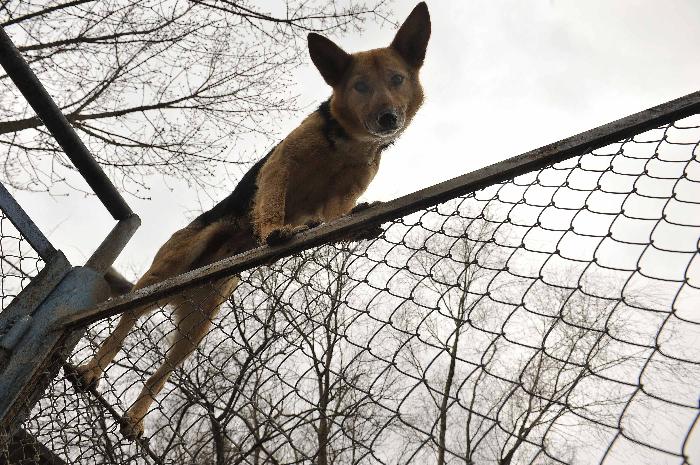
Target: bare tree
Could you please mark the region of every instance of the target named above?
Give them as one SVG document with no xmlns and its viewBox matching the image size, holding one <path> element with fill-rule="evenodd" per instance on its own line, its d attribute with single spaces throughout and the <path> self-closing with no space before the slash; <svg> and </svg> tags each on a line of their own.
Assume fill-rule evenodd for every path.
<svg viewBox="0 0 700 465">
<path fill-rule="evenodd" d="M 402 315 L 402 325 L 409 333 L 420 327 L 420 338 L 406 345 L 401 357 L 424 382 L 413 406 L 418 412 L 402 433 L 411 446 L 405 453 L 414 457 L 424 448 L 434 451 L 436 463 L 497 463 L 503 465 L 530 462 L 534 456 L 552 463 L 569 463 L 575 458 L 576 442 L 560 440 L 581 432 L 593 434 L 605 424 L 613 424 L 623 399 L 618 392 L 605 390 L 605 378 L 635 357 L 634 353 L 621 351 L 609 334 L 618 330 L 621 323 L 613 315 L 621 299 L 592 296 L 584 291 L 588 286 L 605 295 L 606 280 L 601 279 L 591 286 L 583 277 L 577 288 L 550 286 L 534 278 L 519 277 L 503 271 L 513 253 L 513 248 L 499 246 L 499 222 L 488 222 L 488 211 L 469 220 L 451 222 L 443 234 L 420 236 L 412 247 L 416 251 L 410 259 L 414 278 L 412 294 L 421 305 L 407 306 Z M 573 274 L 576 270 L 561 270 L 562 274 Z"/>
<path fill-rule="evenodd" d="M 304 266 L 299 277 L 300 285 L 292 296 L 290 305 L 282 307 L 284 317 L 298 339 L 297 356 L 294 360 L 297 376 L 290 378 L 290 383 L 296 387 L 292 394 L 298 399 L 296 413 L 289 413 L 298 420 L 292 435 L 299 438 L 307 459 L 313 457 L 313 462 L 320 465 L 368 462 L 372 452 L 368 444 L 380 442 L 382 432 L 392 423 L 391 414 L 380 405 L 395 393 L 395 374 L 383 369 L 385 362 L 376 358 L 379 347 L 374 356 L 366 347 L 370 347 L 369 339 L 377 332 L 376 324 L 360 317 L 349 306 L 354 299 L 364 301 L 365 296 L 354 294 L 353 263 L 363 246 L 356 243 L 319 248 L 299 255 Z"/>
<path fill-rule="evenodd" d="M 98 160 L 119 187 L 137 196 L 147 196 L 144 177 L 153 173 L 177 177 L 198 185 L 206 184 L 210 175 L 226 164 L 249 161 L 235 146 L 244 136 L 260 134 L 276 139 L 274 120 L 297 109 L 295 96 L 289 93 L 290 71 L 306 60 L 305 32 L 320 31 L 332 34 L 362 27 L 364 20 L 385 20 L 384 0 L 366 3 L 352 0 L 342 7 L 330 0 L 286 0 L 269 12 L 251 0 L 51 0 L 39 3 L 16 0 L 0 1 L 0 25 L 7 30 L 42 82 Z M 4 156 L 2 181 L 18 189 L 50 190 L 56 183 L 76 187 L 69 162 L 5 74 L 0 74 L 0 151 Z"/>
<path fill-rule="evenodd" d="M 277 463 L 279 450 L 287 441 L 278 422 L 283 408 L 283 387 L 270 372 L 276 358 L 289 351 L 289 342 L 281 337 L 282 333 L 278 321 L 282 296 L 290 285 L 291 281 L 267 268 L 259 268 L 248 277 L 247 284 L 239 292 L 250 292 L 253 287 L 256 294 L 226 305 L 210 334 L 188 363 L 178 371 L 171 384 L 173 388 L 161 404 L 157 430 L 170 432 L 157 438 L 161 455 L 170 454 L 174 444 L 183 449 L 179 453 L 183 463 Z M 173 418 L 182 416 L 182 422 L 174 428 L 170 427 Z M 183 440 L 176 442 L 172 438 L 182 434 Z"/>
<path fill-rule="evenodd" d="M 156 409 L 148 416 L 150 453 L 173 463 L 215 464 L 230 463 L 275 463 L 289 448 L 283 418 L 285 388 L 277 379 L 270 367 L 289 350 L 290 341 L 283 338 L 279 318 L 281 297 L 294 281 L 264 266 L 250 273 L 236 295 L 242 295 L 242 300 L 225 304 L 210 333 L 185 364 L 177 369 L 157 403 Z M 172 335 L 174 328 L 170 310 L 156 312 L 139 324 L 137 330 L 126 340 L 123 352 L 108 371 L 100 389 L 119 413 L 127 407 L 133 386 L 147 377 L 163 357 L 163 341 Z M 96 436 L 81 432 L 94 451 L 109 450 L 114 463 L 128 462 L 135 449 L 129 447 L 113 448 L 109 444 L 124 444 L 114 417 L 105 422 L 98 408 L 95 423 L 101 425 L 103 434 Z M 109 323 L 104 322 L 90 328 L 87 342 L 93 341 Z"/>
<path fill-rule="evenodd" d="M 149 430 L 155 432 L 149 443 L 156 453 L 178 463 L 288 463 L 312 459 L 319 464 L 361 463 L 370 452 L 367 445 L 376 441 L 389 422 L 390 413 L 376 403 L 392 393 L 392 376 L 379 371 L 384 362 L 376 360 L 365 350 L 348 343 L 348 339 L 369 329 L 346 306 L 353 288 L 349 267 L 355 255 L 357 244 L 321 248 L 290 258 L 274 268 L 259 268 L 249 275 L 236 292 L 235 302 L 224 308 L 211 333 L 184 366 L 176 371 L 155 411 L 149 414 Z M 118 392 L 128 390 L 134 378 L 146 378 L 150 366 L 159 356 L 155 349 L 170 330 L 166 314 L 157 314 L 154 320 L 143 323 L 137 335 L 126 342 L 127 360 L 116 362 L 109 379 L 118 380 L 111 388 Z M 355 339 L 357 346 L 367 342 Z"/>
<path fill-rule="evenodd" d="M 455 214 L 436 226 L 429 215 L 421 216 L 421 228 L 397 223 L 381 239 L 370 244 L 325 246 L 306 251 L 245 275 L 231 306 L 223 310 L 209 336 L 171 380 L 149 416 L 150 445 L 156 455 L 172 463 L 312 463 L 325 464 L 366 463 L 452 463 L 475 464 L 576 463 L 593 438 L 616 433 L 629 403 L 630 374 L 636 376 L 652 348 L 626 340 L 644 340 L 642 332 L 627 339 L 635 330 L 620 309 L 626 305 L 651 308 L 645 291 L 608 278 L 587 263 L 574 270 L 553 265 L 545 274 L 543 266 L 516 255 L 523 248 L 504 239 L 505 224 L 474 213 L 466 219 Z M 115 404 L 128 402 L 131 380 L 146 377 L 157 359 L 154 349 L 168 333 L 167 314 L 156 313 L 127 344 L 125 354 L 108 372 L 106 393 Z M 91 452 L 125 463 L 134 452 L 115 436 L 115 426 L 98 415 L 90 416 L 103 434 L 87 433 L 75 419 L 85 414 L 72 408 L 60 413 L 68 419 L 65 431 L 87 442 L 100 441 Z M 566 276 L 566 284 L 547 281 L 546 273 Z"/>
<path fill-rule="evenodd" d="M 473 324 L 477 321 L 485 322 L 490 318 L 485 290 L 491 284 L 495 289 L 506 286 L 507 282 L 492 284 L 493 272 L 485 266 L 498 249 L 492 240 L 498 224 L 487 221 L 488 213 L 484 212 L 469 220 L 462 219 L 443 227 L 445 235 L 424 234 L 414 238 L 416 252 L 410 259 L 414 278 L 409 284 L 414 287 L 413 293 L 422 296 L 421 301 L 435 302 L 438 309 L 410 305 L 402 316 L 405 328 L 414 327 L 419 321 L 428 334 L 407 345 L 402 357 L 422 376 L 440 366 L 439 383 L 426 391 L 420 409 L 426 413 L 424 419 L 431 422 L 429 429 L 431 438 L 426 443 L 435 450 L 437 464 L 444 465 L 452 452 L 448 447 L 448 431 L 478 430 L 483 426 L 481 417 L 471 415 L 471 408 L 466 409 L 466 416 L 459 417 L 465 427 L 456 426 L 454 409 L 461 392 L 469 388 L 469 379 L 476 379 L 474 386 L 487 374 L 479 367 L 491 363 L 496 352 L 491 340 L 480 336 Z M 466 433 L 463 454 L 466 463 L 470 464 L 477 437 Z M 478 393 L 472 392 L 469 400 L 472 404 L 477 401 Z M 409 440 L 413 442 L 424 443 L 419 434 Z M 492 408 L 497 407 L 497 402 L 492 402 Z"/>
</svg>

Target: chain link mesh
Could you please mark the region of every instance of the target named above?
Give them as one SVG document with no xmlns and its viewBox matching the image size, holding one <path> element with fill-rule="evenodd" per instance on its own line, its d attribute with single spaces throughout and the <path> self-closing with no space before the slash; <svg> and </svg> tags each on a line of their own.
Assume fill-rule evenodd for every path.
<svg viewBox="0 0 700 465">
<path fill-rule="evenodd" d="M 23 427 L 68 463 L 273 464 L 311 463 L 484 464 L 683 464 L 700 459 L 698 396 L 700 392 L 700 253 L 700 116 L 695 115 L 384 224 L 384 233 L 376 240 L 324 245 L 243 274 L 241 284 L 213 321 L 212 329 L 190 358 L 173 375 L 146 418 L 146 439 L 128 443 L 119 433 L 118 418 L 133 401 L 143 383 L 163 360 L 168 340 L 176 337 L 172 310 L 162 309 L 141 320 L 94 393 L 79 392 L 60 374 Z M 70 359 L 78 365 L 89 358 L 114 325 L 114 319 L 95 323 Z"/>
<path fill-rule="evenodd" d="M 45 265 L 44 261 L 16 228 L 5 213 L 0 209 L 0 312 L 4 311 L 15 298 L 40 271 Z M 0 464 L 28 464 L 41 463 L 41 453 L 44 447 L 31 436 L 20 432 L 12 435 L 0 428 Z M 0 350 L 0 366 L 6 361 L 7 355 L 4 346 Z M 0 338 L 6 335 L 0 330 Z M 8 326 L 12 326 L 13 320 Z"/>
<path fill-rule="evenodd" d="M 44 266 L 44 262 L 39 255 L 20 234 L 5 214 L 0 209 L 0 291 L 1 301 L 0 311 L 4 310 L 14 298 Z"/>
</svg>

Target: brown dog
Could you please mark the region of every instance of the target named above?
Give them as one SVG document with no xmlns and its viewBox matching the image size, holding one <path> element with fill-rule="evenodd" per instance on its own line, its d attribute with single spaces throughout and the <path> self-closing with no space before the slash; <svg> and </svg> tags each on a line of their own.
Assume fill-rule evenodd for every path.
<svg viewBox="0 0 700 465">
<path fill-rule="evenodd" d="M 399 30 L 389 47 L 351 54 L 345 52 L 328 39 L 313 33 L 308 36 L 310 56 L 326 82 L 333 88 L 332 96 L 246 173 L 231 195 L 172 236 L 158 251 L 150 268 L 134 286 L 135 290 L 250 249 L 262 243 L 277 245 L 310 226 L 336 219 L 350 212 L 377 172 L 382 151 L 401 134 L 422 104 L 423 94 L 418 75 L 423 62 L 430 33 L 430 20 L 426 3 L 419 3 Z M 185 292 L 157 305 L 170 304 L 174 307 L 178 331 L 162 365 L 147 381 L 137 399 L 124 416 L 122 432 L 126 438 L 135 438 L 143 434 L 143 419 L 153 401 L 174 369 L 180 365 L 207 333 L 220 305 L 230 296 L 239 281 L 239 277 L 230 277 Z M 84 386 L 95 385 L 105 369 L 120 349 L 125 338 L 139 317 L 154 309 L 155 305 L 124 312 L 116 327 L 89 362 L 77 368 L 80 383 Z"/>
</svg>

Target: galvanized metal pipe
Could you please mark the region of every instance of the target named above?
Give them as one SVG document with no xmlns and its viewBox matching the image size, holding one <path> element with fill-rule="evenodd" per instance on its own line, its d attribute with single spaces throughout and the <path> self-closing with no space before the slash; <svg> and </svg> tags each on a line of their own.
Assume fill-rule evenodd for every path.
<svg viewBox="0 0 700 465">
<path fill-rule="evenodd" d="M 85 266 L 89 267 L 103 274 L 108 270 L 140 225 L 142 220 L 135 214 L 133 214 L 128 217 L 119 221 L 105 238 L 85 264 Z"/>
</svg>

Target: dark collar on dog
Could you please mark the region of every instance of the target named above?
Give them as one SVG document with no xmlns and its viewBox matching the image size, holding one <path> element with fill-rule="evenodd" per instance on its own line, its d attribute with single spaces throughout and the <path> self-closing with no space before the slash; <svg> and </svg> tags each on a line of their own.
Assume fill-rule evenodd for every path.
<svg viewBox="0 0 700 465">
<path fill-rule="evenodd" d="M 334 149 L 335 147 L 336 140 L 343 139 L 348 139 L 348 134 L 336 119 L 332 116 L 330 108 L 330 98 L 321 104 L 317 110 L 323 119 L 324 123 L 323 132 L 331 148 Z"/>
</svg>

